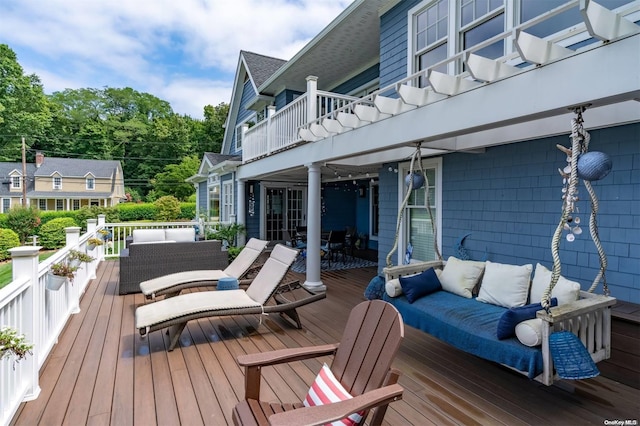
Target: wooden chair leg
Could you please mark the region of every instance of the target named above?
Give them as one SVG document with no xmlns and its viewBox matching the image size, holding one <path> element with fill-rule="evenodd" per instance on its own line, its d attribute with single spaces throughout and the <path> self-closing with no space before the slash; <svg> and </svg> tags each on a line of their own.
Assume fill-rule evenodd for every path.
<svg viewBox="0 0 640 426">
<path fill-rule="evenodd" d="M 378 426 L 382 424 L 388 405 L 388 404 L 374 408 L 372 411 L 372 415 L 371 420 L 369 424 L 371 426 Z M 397 383 L 399 378 L 400 374 L 399 370 L 391 369 L 388 373 L 382 386 L 392 385 Z"/>
</svg>

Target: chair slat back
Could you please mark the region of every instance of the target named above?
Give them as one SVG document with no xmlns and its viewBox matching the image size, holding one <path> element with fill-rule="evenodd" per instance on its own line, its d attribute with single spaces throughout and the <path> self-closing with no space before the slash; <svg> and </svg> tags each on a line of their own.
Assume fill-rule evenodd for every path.
<svg viewBox="0 0 640 426">
<path fill-rule="evenodd" d="M 352 311 L 347 322 L 340 344 L 333 361 L 331 369 L 334 374 L 352 395 L 358 395 L 381 386 L 390 368 L 397 351 L 404 336 L 404 326 L 400 313 L 390 304 L 381 300 L 373 300 L 360 303 Z"/>
</svg>

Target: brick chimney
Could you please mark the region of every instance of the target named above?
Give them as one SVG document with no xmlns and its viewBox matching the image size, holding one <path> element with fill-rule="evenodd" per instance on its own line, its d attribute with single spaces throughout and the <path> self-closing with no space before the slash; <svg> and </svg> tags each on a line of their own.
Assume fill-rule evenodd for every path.
<svg viewBox="0 0 640 426">
<path fill-rule="evenodd" d="M 42 152 L 38 151 L 35 156 L 35 164 L 38 169 L 43 163 L 44 161 L 44 155 Z"/>
</svg>

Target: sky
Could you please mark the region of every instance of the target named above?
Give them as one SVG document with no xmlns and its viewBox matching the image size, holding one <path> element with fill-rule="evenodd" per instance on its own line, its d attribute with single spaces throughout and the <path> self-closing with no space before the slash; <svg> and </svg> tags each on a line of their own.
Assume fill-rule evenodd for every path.
<svg viewBox="0 0 640 426">
<path fill-rule="evenodd" d="M 38 74 L 46 93 L 78 88 L 130 87 L 139 92 L 148 93 L 169 102 L 176 113 L 203 119 L 203 106 L 229 103 L 240 50 L 244 50 L 288 60 L 345 9 L 353 0 L 0 0 L 0 43 L 8 45 L 16 54 L 25 74 Z"/>
</svg>

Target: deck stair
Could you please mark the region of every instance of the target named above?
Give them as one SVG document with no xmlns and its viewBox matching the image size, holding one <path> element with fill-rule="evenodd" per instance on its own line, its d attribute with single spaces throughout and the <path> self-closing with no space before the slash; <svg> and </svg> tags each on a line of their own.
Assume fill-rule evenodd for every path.
<svg viewBox="0 0 640 426">
<path fill-rule="evenodd" d="M 379 111 L 384 114 L 395 115 L 416 108 L 416 106 L 412 104 L 405 103 L 402 98 L 392 98 L 385 96 L 377 95 L 374 100 L 374 104 Z"/>
<path fill-rule="evenodd" d="M 374 106 L 359 104 L 354 106 L 353 110 L 356 116 L 362 121 L 371 123 L 379 120 L 385 118 L 390 117 L 390 114 L 382 113 Z"/>
<path fill-rule="evenodd" d="M 521 70 L 514 66 L 508 65 L 501 61 L 489 59 L 472 53 L 468 53 L 465 63 L 474 79 L 485 82 L 491 82 L 517 73 Z"/>
</svg>

